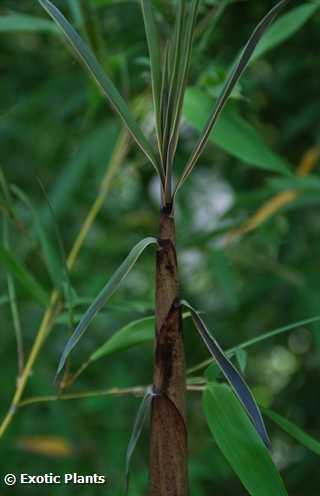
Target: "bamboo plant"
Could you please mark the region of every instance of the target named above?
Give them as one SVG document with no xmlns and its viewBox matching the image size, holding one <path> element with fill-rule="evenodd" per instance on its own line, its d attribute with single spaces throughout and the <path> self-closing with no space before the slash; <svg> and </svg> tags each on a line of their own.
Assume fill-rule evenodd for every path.
<svg viewBox="0 0 320 496">
<path fill-rule="evenodd" d="M 266 458 L 270 443 L 261 413 L 245 381 L 208 330 L 199 312 L 181 298 L 175 230 L 175 205 L 180 190 L 197 164 L 218 119 L 236 84 L 246 68 L 259 41 L 288 0 L 282 0 L 271 9 L 255 28 L 227 78 L 221 94 L 213 104 L 210 116 L 193 149 L 181 175 L 176 178 L 175 169 L 175 157 L 178 143 L 184 97 L 189 73 L 193 41 L 200 0 L 179 0 L 172 36 L 167 40 L 160 39 L 159 33 L 151 0 L 141 0 L 146 37 L 149 50 L 155 130 L 155 145 L 148 140 L 123 98 L 99 64 L 94 54 L 58 9 L 48 0 L 38 0 L 62 31 L 77 57 L 86 68 L 114 110 L 119 116 L 147 160 L 152 165 L 160 183 L 160 221 L 159 236 L 145 238 L 135 246 L 88 309 L 64 348 L 58 369 L 58 375 L 63 368 L 68 357 L 97 314 L 117 289 L 144 250 L 150 245 L 156 246 L 155 342 L 153 386 L 148 390 L 139 411 L 127 455 L 127 469 L 147 411 L 147 406 L 151 404 L 151 427 L 149 477 L 149 496 L 186 496 L 188 492 L 188 455 L 186 407 L 186 377 L 182 322 L 182 307 L 189 313 L 200 336 L 230 385 L 234 395 L 228 396 L 227 391 L 223 391 L 226 413 L 235 401 L 239 401 L 251 423 L 254 434 L 258 436 Z M 287 494 L 280 478 L 275 483 L 275 494 Z M 213 406 L 217 411 L 225 406 L 219 403 Z"/>
</svg>

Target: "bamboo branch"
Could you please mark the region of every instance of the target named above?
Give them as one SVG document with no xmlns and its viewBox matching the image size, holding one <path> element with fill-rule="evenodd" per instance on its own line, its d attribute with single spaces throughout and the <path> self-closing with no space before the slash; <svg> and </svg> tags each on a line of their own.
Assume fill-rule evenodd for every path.
<svg viewBox="0 0 320 496">
<path fill-rule="evenodd" d="M 52 402 L 63 401 L 67 401 L 75 399 L 83 399 L 95 397 L 114 396 L 127 396 L 134 395 L 132 396 L 142 397 L 150 386 L 134 386 L 136 387 L 124 388 L 111 388 L 106 390 L 88 391 L 58 395 L 37 396 L 28 398 L 19 402 L 18 407 L 20 408 L 36 404 Z M 205 388 L 205 384 L 191 384 L 187 386 L 187 391 L 196 392 L 202 392 Z"/>
</svg>

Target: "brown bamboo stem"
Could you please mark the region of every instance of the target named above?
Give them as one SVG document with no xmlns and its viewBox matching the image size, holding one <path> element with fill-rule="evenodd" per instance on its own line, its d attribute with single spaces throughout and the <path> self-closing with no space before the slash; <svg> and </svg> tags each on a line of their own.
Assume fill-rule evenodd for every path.
<svg viewBox="0 0 320 496">
<path fill-rule="evenodd" d="M 188 492 L 187 469 L 187 440 L 185 394 L 186 389 L 185 376 L 185 365 L 182 332 L 182 322 L 179 295 L 179 281 L 175 241 L 175 226 L 171 206 L 162 208 L 160 218 L 160 229 L 159 248 L 157 252 L 156 273 L 156 333 L 154 379 L 154 389 L 158 396 L 153 399 L 151 421 L 150 472 L 149 496 L 186 496 Z"/>
</svg>

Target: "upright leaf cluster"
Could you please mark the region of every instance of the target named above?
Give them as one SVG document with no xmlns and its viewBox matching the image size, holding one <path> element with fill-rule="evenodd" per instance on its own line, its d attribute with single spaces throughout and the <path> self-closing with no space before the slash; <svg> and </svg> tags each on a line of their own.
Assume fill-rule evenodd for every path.
<svg viewBox="0 0 320 496">
<path fill-rule="evenodd" d="M 200 1 L 194 0 L 190 2 L 179 0 L 173 33 L 169 39 L 162 40 L 159 33 L 151 0 L 141 0 L 142 9 L 150 59 L 152 90 L 155 119 L 157 150 L 153 148 L 122 97 L 111 80 L 105 73 L 91 50 L 57 8 L 48 0 L 38 0 L 58 25 L 66 37 L 76 55 L 88 70 L 102 92 L 124 123 L 146 157 L 153 165 L 161 181 L 162 204 L 172 205 L 176 194 L 193 170 L 206 146 L 212 131 L 235 86 L 249 63 L 257 45 L 264 34 L 288 0 L 282 0 L 271 9 L 254 30 L 229 75 L 192 152 L 181 175 L 173 188 L 173 179 L 174 161 L 178 143 L 184 97 L 187 86 L 195 27 Z"/>
</svg>

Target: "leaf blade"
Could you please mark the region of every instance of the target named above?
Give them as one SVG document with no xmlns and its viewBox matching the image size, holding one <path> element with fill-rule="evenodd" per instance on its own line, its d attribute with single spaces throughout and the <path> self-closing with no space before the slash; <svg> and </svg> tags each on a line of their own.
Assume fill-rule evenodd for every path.
<svg viewBox="0 0 320 496">
<path fill-rule="evenodd" d="M 130 469 L 131 461 L 133 454 L 138 442 L 142 432 L 142 430 L 148 414 L 154 394 L 151 387 L 149 387 L 146 392 L 139 407 L 135 420 L 131 436 L 128 445 L 126 454 L 125 475 L 125 494 L 127 495 L 129 491 L 129 485 Z"/>
<path fill-rule="evenodd" d="M 258 133 L 251 124 L 240 115 L 233 106 L 226 105 L 222 112 L 218 121 L 215 127 L 215 132 L 210 134 L 209 141 L 216 145 L 231 155 L 247 165 L 253 167 L 287 176 L 290 174 L 290 164 L 266 145 Z M 189 87 L 186 92 L 185 97 L 183 113 L 184 117 L 196 130 L 201 131 L 207 119 L 210 106 L 210 96 L 199 89 L 194 87 Z"/>
<path fill-rule="evenodd" d="M 253 345 L 265 340 L 295 329 L 302 326 L 320 321 L 320 316 L 316 316 L 307 319 L 283 326 L 272 331 L 270 331 L 261 335 L 244 342 L 234 347 L 227 351 L 228 356 L 232 356 L 237 350 L 243 350 Z"/>
<path fill-rule="evenodd" d="M 270 50 L 276 47 L 285 41 L 299 30 L 310 18 L 316 11 L 320 5 L 316 3 L 306 3 L 290 10 L 290 12 L 283 15 L 272 25 L 255 50 L 251 58 L 250 63 L 254 63 L 259 58 Z"/>
<path fill-rule="evenodd" d="M 48 33 L 59 34 L 59 31 L 53 22 L 44 19 L 40 17 L 37 17 L 25 14 L 12 13 L 7 15 L 0 16 L 0 33 L 21 32 L 44 32 Z"/>
<path fill-rule="evenodd" d="M 272 410 L 264 408 L 263 412 L 284 431 L 299 442 L 302 445 L 319 456 L 320 456 L 320 442 L 313 438 L 313 437 L 306 433 L 299 427 L 295 424 Z"/>
<path fill-rule="evenodd" d="M 208 141 L 211 132 L 217 121 L 224 106 L 231 94 L 234 87 L 240 78 L 246 68 L 257 45 L 264 33 L 273 21 L 282 7 L 289 1 L 287 0 L 282 0 L 274 6 L 260 22 L 254 30 L 243 50 L 238 61 L 234 66 L 214 107 L 205 127 L 196 144 L 192 152 L 184 171 L 183 172 L 176 185 L 174 192 L 174 196 L 184 183 L 191 173 Z"/>
<path fill-rule="evenodd" d="M 152 147 L 146 138 L 127 105 L 109 77 L 106 74 L 98 62 L 95 56 L 89 47 L 84 42 L 79 35 L 59 10 L 48 0 L 38 0 L 41 5 L 62 31 L 69 43 L 75 53 L 87 69 L 104 96 L 105 96 L 114 110 L 120 117 L 122 121 L 127 128 L 131 135 L 147 158 L 153 165 L 159 175 L 163 179 L 163 173 L 154 153 Z"/>
<path fill-rule="evenodd" d="M 92 321 L 101 309 L 118 288 L 122 281 L 130 271 L 133 266 L 142 253 L 149 245 L 158 243 L 157 239 L 152 237 L 148 237 L 139 242 L 132 250 L 107 283 L 94 301 L 90 306 L 84 315 L 66 344 L 62 353 L 58 367 L 56 377 L 60 374 L 70 353 L 76 345 Z"/>
<path fill-rule="evenodd" d="M 281 327 L 268 332 L 244 342 L 226 351 L 226 355 L 230 358 L 235 354 L 237 350 L 243 350 L 260 342 L 273 337 L 292 330 L 305 325 L 314 323 L 320 321 L 320 316 L 317 316 L 306 319 L 290 324 Z M 204 361 L 188 370 L 188 375 L 202 369 L 208 366 L 212 363 L 212 359 Z"/>
<path fill-rule="evenodd" d="M 133 321 L 121 328 L 114 334 L 90 356 L 89 361 L 95 361 L 103 357 L 126 350 L 135 346 L 150 342 L 154 340 L 155 322 L 155 316 L 150 316 L 148 317 L 144 317 Z M 185 313 L 181 318 L 186 318 L 191 314 Z"/>
<path fill-rule="evenodd" d="M 184 98 L 188 77 L 191 58 L 192 44 L 194 33 L 195 24 L 199 6 L 199 0 L 192 0 L 189 15 L 186 22 L 185 31 L 182 41 L 182 54 L 178 72 L 176 78 L 176 89 L 174 97 L 175 103 L 172 114 L 172 122 L 168 144 L 168 150 L 166 178 L 166 184 L 165 189 L 167 196 L 167 200 L 171 202 L 172 176 L 172 170 L 173 162 L 179 138 L 179 126 L 180 124 Z"/>
<path fill-rule="evenodd" d="M 151 341 L 153 337 L 155 322 L 155 317 L 151 316 L 152 317 L 147 317 L 133 321 L 123 327 L 118 331 L 108 340 L 91 355 L 89 359 L 91 361 L 95 361 L 101 358 L 109 355 L 113 353 L 123 351 L 124 349 Z M 128 339 L 127 334 L 131 334 Z"/>
<path fill-rule="evenodd" d="M 161 123 L 160 104 L 161 86 L 162 82 L 161 65 L 160 44 L 158 32 L 156 26 L 153 9 L 150 0 L 141 0 L 142 10 L 148 46 L 151 68 L 151 77 L 153 98 L 156 120 L 156 127 L 159 151 L 161 148 Z"/>
<path fill-rule="evenodd" d="M 192 318 L 196 327 L 206 346 L 216 361 L 219 367 L 235 393 L 240 402 L 250 418 L 256 430 L 267 447 L 270 446 L 270 442 L 266 428 L 259 408 L 249 388 L 244 380 L 232 363 L 226 356 L 218 343 L 209 332 L 198 312 L 193 309 L 187 302 L 183 301 L 182 304 L 190 310 Z"/>
<path fill-rule="evenodd" d="M 212 434 L 220 449 L 241 481 L 248 491 L 251 496 L 268 496 L 272 495 L 283 496 L 287 496 L 287 492 L 268 451 L 254 429 L 251 423 L 238 403 L 236 398 L 228 386 L 215 384 L 206 388 L 203 398 L 203 405 L 207 421 Z"/>
</svg>

